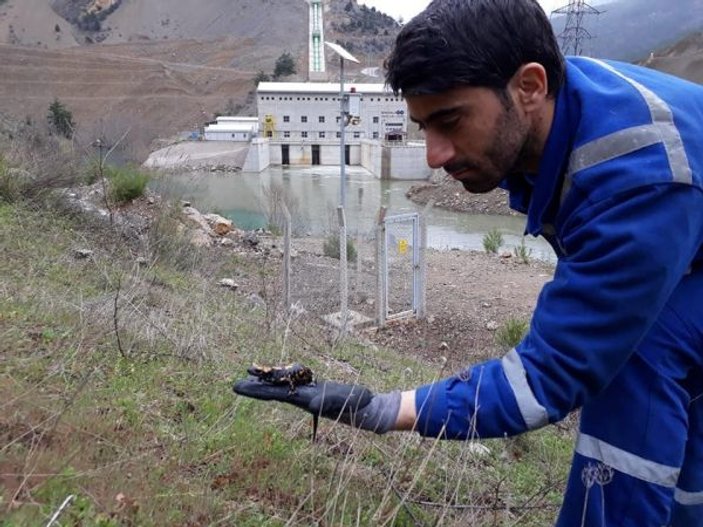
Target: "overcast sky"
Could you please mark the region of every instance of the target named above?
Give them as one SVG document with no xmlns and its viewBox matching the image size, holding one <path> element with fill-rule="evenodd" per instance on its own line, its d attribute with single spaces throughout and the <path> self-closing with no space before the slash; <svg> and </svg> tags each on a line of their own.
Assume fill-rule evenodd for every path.
<svg viewBox="0 0 703 527">
<path fill-rule="evenodd" d="M 381 11 L 390 15 L 397 19 L 402 16 L 404 21 L 407 21 L 426 7 L 430 2 L 430 0 L 405 0 L 401 1 L 395 0 L 359 0 L 359 3 L 363 3 L 370 7 L 375 7 Z M 568 4 L 568 0 L 539 0 L 539 2 L 548 14 L 555 8 Z"/>
</svg>

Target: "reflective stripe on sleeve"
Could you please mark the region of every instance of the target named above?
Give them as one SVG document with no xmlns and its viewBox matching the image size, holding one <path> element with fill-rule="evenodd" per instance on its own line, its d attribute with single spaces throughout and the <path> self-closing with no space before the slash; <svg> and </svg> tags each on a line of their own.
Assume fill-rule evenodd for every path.
<svg viewBox="0 0 703 527">
<path fill-rule="evenodd" d="M 548 415 L 546 410 L 537 400 L 528 383 L 526 373 L 521 359 L 515 348 L 502 358 L 502 366 L 507 379 L 516 399 L 522 417 L 526 424 L 529 430 L 533 430 L 544 426 L 548 424 Z"/>
<path fill-rule="evenodd" d="M 675 488 L 680 473 L 680 469 L 651 461 L 626 451 L 586 434 L 580 434 L 575 449 L 578 454 L 601 462 L 626 475 L 651 483 L 670 488 Z"/>
<path fill-rule="evenodd" d="M 677 503 L 681 505 L 688 506 L 696 506 L 703 505 L 703 492 L 688 492 L 677 488 L 675 491 L 674 498 Z"/>
</svg>

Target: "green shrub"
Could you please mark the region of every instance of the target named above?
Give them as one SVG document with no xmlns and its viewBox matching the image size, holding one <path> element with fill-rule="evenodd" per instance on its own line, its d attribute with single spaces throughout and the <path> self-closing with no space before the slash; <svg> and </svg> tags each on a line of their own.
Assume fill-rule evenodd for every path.
<svg viewBox="0 0 703 527">
<path fill-rule="evenodd" d="M 514 348 L 524 337 L 528 330 L 529 325 L 526 321 L 513 318 L 511 318 L 506 321 L 504 325 L 500 327 L 496 333 L 495 338 L 497 344 L 506 350 Z"/>
<path fill-rule="evenodd" d="M 528 265 L 530 261 L 530 257 L 532 253 L 532 249 L 528 248 L 525 243 L 525 239 L 523 235 L 523 237 L 520 245 L 514 248 L 514 254 L 521 262 Z"/>
<path fill-rule="evenodd" d="M 110 196 L 115 203 L 125 203 L 144 195 L 149 178 L 148 175 L 132 167 L 106 167 L 105 171 L 110 183 Z"/>
<path fill-rule="evenodd" d="M 17 200 L 17 199 L 21 193 L 19 183 L 16 177 L 14 177 L 6 160 L 0 154 L 0 200 L 11 203 Z"/>
<path fill-rule="evenodd" d="M 493 229 L 484 236 L 483 241 L 483 246 L 487 253 L 497 253 L 500 248 L 503 244 L 503 237 L 501 233 L 497 229 Z"/>
<path fill-rule="evenodd" d="M 323 245 L 323 254 L 328 257 L 338 259 L 340 259 L 340 242 L 338 234 L 333 234 L 326 238 Z M 357 252 L 353 240 L 347 238 L 347 262 L 355 262 L 357 258 Z"/>
</svg>

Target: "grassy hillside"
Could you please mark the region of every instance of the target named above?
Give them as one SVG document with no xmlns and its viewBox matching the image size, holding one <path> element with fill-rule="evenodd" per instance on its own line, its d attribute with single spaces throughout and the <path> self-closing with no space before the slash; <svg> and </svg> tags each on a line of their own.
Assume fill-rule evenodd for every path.
<svg viewBox="0 0 703 527">
<path fill-rule="evenodd" d="M 26 149 L 13 132 L 0 151 L 0 339 L 0 526 L 41 526 L 70 498 L 60 517 L 62 525 L 138 526 L 275 525 L 503 525 L 542 526 L 554 521 L 573 445 L 571 429 L 552 427 L 520 439 L 483 442 L 491 453 L 477 454 L 475 442 L 437 442 L 410 434 L 391 434 L 380 437 L 323 421 L 317 444 L 310 444 L 310 417 L 297 410 L 235 397 L 230 384 L 253 362 L 304 361 L 323 378 L 362 383 L 378 391 L 415 386 L 445 374 L 425 360 L 352 341 L 334 345 L 313 319 L 288 315 L 280 306 L 280 260 L 264 253 L 221 247 L 197 250 L 184 235 L 181 209 L 162 201 L 140 198 L 114 209 L 113 223 L 65 207 L 52 187 L 84 181 L 88 159 L 75 158 L 61 141 L 41 143 L 60 160 L 67 178 L 58 184 L 19 153 Z M 134 216 L 148 219 L 147 229 L 128 229 L 120 219 Z M 243 286 L 236 292 L 217 286 L 220 278 L 236 276 Z M 251 303 L 248 295 L 255 292 L 263 298 L 263 306 Z"/>
</svg>

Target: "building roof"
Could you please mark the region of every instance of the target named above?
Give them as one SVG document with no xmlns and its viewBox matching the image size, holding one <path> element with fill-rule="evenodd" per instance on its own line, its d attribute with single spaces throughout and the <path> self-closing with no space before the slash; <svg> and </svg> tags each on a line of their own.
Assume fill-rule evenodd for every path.
<svg viewBox="0 0 703 527">
<path fill-rule="evenodd" d="M 260 82 L 257 88 L 257 93 L 312 93 L 339 94 L 340 88 L 340 83 L 300 82 Z M 378 83 L 373 84 L 367 83 L 358 83 L 346 81 L 344 85 L 345 91 L 348 92 L 353 88 L 358 92 L 364 94 L 373 94 L 392 95 L 393 91 L 384 84 Z"/>
<path fill-rule="evenodd" d="M 258 117 L 252 116 L 254 117 L 244 116 L 219 116 L 215 119 L 218 123 L 225 122 L 238 122 L 242 123 L 247 122 L 258 122 Z"/>
<path fill-rule="evenodd" d="M 219 123 L 215 124 L 211 124 L 206 126 L 204 130 L 206 132 L 222 132 L 226 133 L 247 132 L 252 132 L 252 130 L 256 128 L 256 123 Z"/>
</svg>

